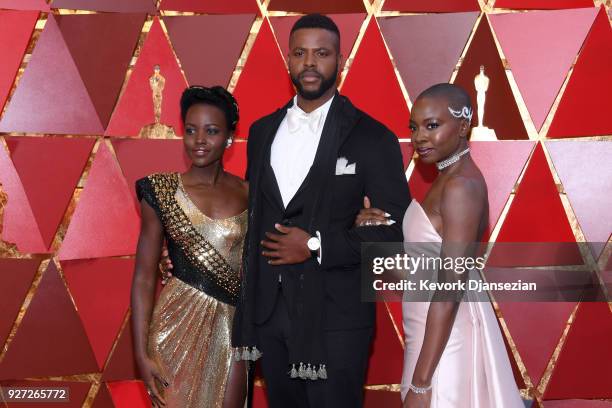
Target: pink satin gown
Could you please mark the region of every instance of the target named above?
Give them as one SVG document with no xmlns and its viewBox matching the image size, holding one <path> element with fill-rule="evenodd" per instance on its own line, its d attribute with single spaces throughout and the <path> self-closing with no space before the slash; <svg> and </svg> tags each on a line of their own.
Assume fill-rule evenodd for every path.
<svg viewBox="0 0 612 408">
<path fill-rule="evenodd" d="M 498 324 L 491 304 L 487 302 L 462 302 L 459 307 L 455 321 L 448 341 L 432 379 L 432 393 L 431 408 L 524 408 L 515 382 L 506 350 Z M 404 364 L 401 388 L 402 401 L 407 393 L 424 339 L 426 320 L 429 307 L 429 302 L 404 302 L 402 306 L 405 338 Z M 403 221 L 404 242 L 443 242 L 418 201 L 413 200 L 406 212 Z M 424 254 L 428 256 L 437 256 L 440 254 Z"/>
</svg>

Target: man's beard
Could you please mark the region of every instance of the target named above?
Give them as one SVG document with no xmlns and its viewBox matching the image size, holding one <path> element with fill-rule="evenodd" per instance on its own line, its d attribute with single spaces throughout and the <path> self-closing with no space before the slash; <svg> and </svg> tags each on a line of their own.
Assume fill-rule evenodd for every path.
<svg viewBox="0 0 612 408">
<path fill-rule="evenodd" d="M 307 100 L 314 100 L 319 98 L 332 87 L 335 86 L 337 78 L 338 72 L 338 65 L 336 65 L 334 72 L 331 76 L 326 78 L 321 75 L 315 71 L 311 71 L 309 72 L 314 72 L 321 77 L 321 83 L 318 89 L 313 91 L 308 91 L 304 90 L 299 80 L 299 76 L 304 73 L 308 71 L 304 71 L 296 76 L 291 75 L 292 82 L 296 88 L 299 95 L 303 98 Z"/>
</svg>

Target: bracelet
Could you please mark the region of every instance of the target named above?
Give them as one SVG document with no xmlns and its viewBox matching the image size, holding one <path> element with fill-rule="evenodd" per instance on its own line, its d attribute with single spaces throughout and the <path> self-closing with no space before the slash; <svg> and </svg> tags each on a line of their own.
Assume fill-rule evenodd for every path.
<svg viewBox="0 0 612 408">
<path fill-rule="evenodd" d="M 425 387 L 418 387 L 410 383 L 408 386 L 411 391 L 417 394 L 424 394 L 431 390 L 432 389 L 432 385 L 431 384 Z"/>
</svg>

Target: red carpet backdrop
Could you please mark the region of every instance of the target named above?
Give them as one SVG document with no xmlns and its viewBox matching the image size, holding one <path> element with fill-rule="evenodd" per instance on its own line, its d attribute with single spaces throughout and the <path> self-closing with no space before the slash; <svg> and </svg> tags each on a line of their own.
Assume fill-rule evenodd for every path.
<svg viewBox="0 0 612 408">
<path fill-rule="evenodd" d="M 187 84 L 224 85 L 235 93 L 242 114 L 236 142 L 224 157 L 226 168 L 242 177 L 244 171 L 249 124 L 285 103 L 293 94 L 284 56 L 287 52 L 289 29 L 301 13 L 320 12 L 331 15 L 340 27 L 345 61 L 340 88 L 355 104 L 390 127 L 400 138 L 408 182 L 416 199 L 422 198 L 436 174 L 414 160 L 408 132 L 409 111 L 418 92 L 437 82 L 454 82 L 467 88 L 475 101 L 473 80 L 482 64 L 490 80 L 484 124 L 496 131 L 499 142 L 473 142 L 473 155 L 489 183 L 490 223 L 487 239 L 497 242 L 608 242 L 607 248 L 589 254 L 604 282 L 612 283 L 612 39 L 611 0 L 0 0 L 0 385 L 70 386 L 70 402 L 61 407 L 128 408 L 149 407 L 146 394 L 137 377 L 131 349 L 129 294 L 140 222 L 133 181 L 155 171 L 185 171 L 178 100 Z M 535 408 L 612 407 L 612 313 L 609 303 L 508 303 L 495 305 L 519 388 Z M 403 344 L 400 304 L 380 304 L 365 392 L 366 407 L 399 407 Z M 161 111 L 156 112 L 151 84 L 156 66 L 163 80 Z M 177 137 L 149 138 L 140 130 L 172 127 Z M 256 381 L 255 407 L 267 407 L 262 379 Z"/>
</svg>

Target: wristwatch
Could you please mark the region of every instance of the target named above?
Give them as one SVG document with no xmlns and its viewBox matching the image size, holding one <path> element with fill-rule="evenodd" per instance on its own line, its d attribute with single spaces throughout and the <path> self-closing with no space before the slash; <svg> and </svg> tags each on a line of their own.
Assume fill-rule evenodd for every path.
<svg viewBox="0 0 612 408">
<path fill-rule="evenodd" d="M 321 243 L 318 237 L 314 237 L 309 238 L 307 242 L 307 245 L 310 251 L 314 252 L 319 251 L 320 247 L 321 247 Z"/>
</svg>

